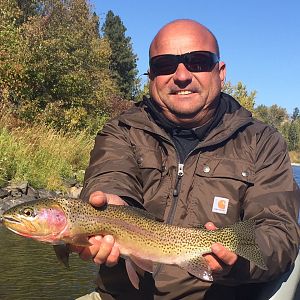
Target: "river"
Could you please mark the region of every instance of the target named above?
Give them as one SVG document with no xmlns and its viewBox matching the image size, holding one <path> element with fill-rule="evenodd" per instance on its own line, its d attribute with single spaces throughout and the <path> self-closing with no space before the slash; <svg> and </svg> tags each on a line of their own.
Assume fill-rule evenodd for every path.
<svg viewBox="0 0 300 300">
<path fill-rule="evenodd" d="M 59 264 L 54 253 L 51 246 L 39 243 L 29 239 L 26 239 L 11 233 L 0 225 L 0 300 L 51 300 L 55 299 L 62 300 L 72 300 L 93 290 L 97 269 L 94 264 L 80 260 L 76 254 L 71 255 L 70 260 L 70 270 L 65 269 L 62 265 Z M 300 186 L 300 166 L 294 166 L 294 177 Z"/>
</svg>

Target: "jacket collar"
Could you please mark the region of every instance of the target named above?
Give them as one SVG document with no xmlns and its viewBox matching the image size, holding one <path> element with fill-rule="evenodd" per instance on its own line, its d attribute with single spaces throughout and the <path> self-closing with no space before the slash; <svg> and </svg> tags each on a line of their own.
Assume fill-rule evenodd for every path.
<svg viewBox="0 0 300 300">
<path fill-rule="evenodd" d="M 251 113 L 240 105 L 234 98 L 227 94 L 221 92 L 220 99 L 221 107 L 224 107 L 224 113 L 222 113 L 222 117 L 217 124 L 199 145 L 202 147 L 210 146 L 224 141 L 232 136 L 236 132 L 249 124 L 253 121 Z M 150 99 L 143 99 L 143 101 L 136 103 L 134 107 L 119 116 L 119 121 L 131 127 L 147 131 L 159 135 L 170 142 L 170 139 L 167 132 L 168 130 L 161 125 L 161 120 L 156 120 L 150 112 L 151 108 L 149 104 Z M 168 121 L 168 128 L 172 128 L 174 123 Z M 174 128 L 181 128 L 175 124 L 174 124 Z"/>
</svg>

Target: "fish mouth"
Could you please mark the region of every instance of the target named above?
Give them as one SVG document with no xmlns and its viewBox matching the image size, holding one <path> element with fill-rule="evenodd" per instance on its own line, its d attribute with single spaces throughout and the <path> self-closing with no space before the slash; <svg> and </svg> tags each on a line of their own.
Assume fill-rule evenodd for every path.
<svg viewBox="0 0 300 300">
<path fill-rule="evenodd" d="M 20 224 L 21 222 L 19 220 L 9 216 L 2 216 L 1 221 L 1 222 L 5 223 L 5 222 L 9 223 Z"/>
</svg>

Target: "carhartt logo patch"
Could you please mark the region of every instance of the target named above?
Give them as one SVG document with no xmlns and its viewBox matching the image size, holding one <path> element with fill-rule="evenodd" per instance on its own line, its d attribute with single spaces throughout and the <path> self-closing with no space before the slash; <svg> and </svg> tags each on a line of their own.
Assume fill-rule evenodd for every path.
<svg viewBox="0 0 300 300">
<path fill-rule="evenodd" d="M 222 214 L 227 214 L 228 207 L 229 201 L 229 199 L 221 197 L 215 196 L 214 199 L 212 210 L 212 212 L 214 212 Z"/>
</svg>

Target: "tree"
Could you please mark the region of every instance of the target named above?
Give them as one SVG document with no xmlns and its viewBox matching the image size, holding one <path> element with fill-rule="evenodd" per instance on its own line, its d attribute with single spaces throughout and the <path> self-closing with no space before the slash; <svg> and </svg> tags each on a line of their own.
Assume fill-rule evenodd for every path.
<svg viewBox="0 0 300 300">
<path fill-rule="evenodd" d="M 250 93 L 248 92 L 246 87 L 242 82 L 238 82 L 237 85 L 232 85 L 231 82 L 226 82 L 222 90 L 224 92 L 234 97 L 240 104 L 251 112 L 254 113 L 254 107 L 255 103 L 256 91 L 251 91 Z"/>
<path fill-rule="evenodd" d="M 24 84 L 24 78 L 26 70 L 25 60 L 28 54 L 26 47 L 26 43 L 21 34 L 21 30 L 18 26 L 18 21 L 22 16 L 22 11 L 19 9 L 15 0 L 2 0 L 0 3 L 0 84 L 1 102 L 5 101 L 7 104 L 12 103 L 17 103 L 22 98 L 23 92 L 26 87 Z"/>
<path fill-rule="evenodd" d="M 300 118 L 300 114 L 299 109 L 297 106 L 296 108 L 294 108 L 292 116 L 292 120 L 294 121 Z"/>
<path fill-rule="evenodd" d="M 22 9 L 26 10 L 30 8 L 31 3 L 37 3 L 36 10 L 31 10 L 31 16 L 23 19 L 17 0 L 2 0 L 0 4 L 0 83 L 1 99 L 7 99 L 15 108 L 17 115 L 28 122 L 45 122 L 57 128 L 70 129 L 80 129 L 102 116 L 106 116 L 109 111 L 109 100 L 120 96 L 120 92 L 109 71 L 111 51 L 107 38 L 100 38 L 98 28 L 98 18 L 92 13 L 89 5 L 86 0 L 42 0 L 37 2 L 28 0 L 22 3 Z"/>
<path fill-rule="evenodd" d="M 264 105 L 259 105 L 255 110 L 255 114 L 257 118 L 270 125 L 276 128 L 277 128 L 280 132 L 284 123 L 288 122 L 288 115 L 287 110 L 275 104 L 269 107 L 268 107 Z"/>
<path fill-rule="evenodd" d="M 39 0 L 16 0 L 17 4 L 19 8 L 22 12 L 22 14 L 18 20 L 18 23 L 21 24 L 27 21 L 30 17 L 38 15 L 42 6 L 42 2 Z"/>
<path fill-rule="evenodd" d="M 298 129 L 295 121 L 292 121 L 289 128 L 288 135 L 288 146 L 290 151 L 298 150 L 299 148 L 300 137 L 300 133 L 299 128 Z"/>
<path fill-rule="evenodd" d="M 131 38 L 125 36 L 126 28 L 123 24 L 119 16 L 115 16 L 113 12 L 109 10 L 106 16 L 105 22 L 102 27 L 103 36 L 108 40 L 112 50 L 110 62 L 111 61 L 110 67 L 112 72 L 113 79 L 114 77 L 118 84 L 123 97 L 129 100 L 134 99 L 135 96 L 139 87 L 139 81 L 137 77 L 138 72 L 137 69 L 137 56 L 133 52 L 131 41 Z"/>
</svg>

